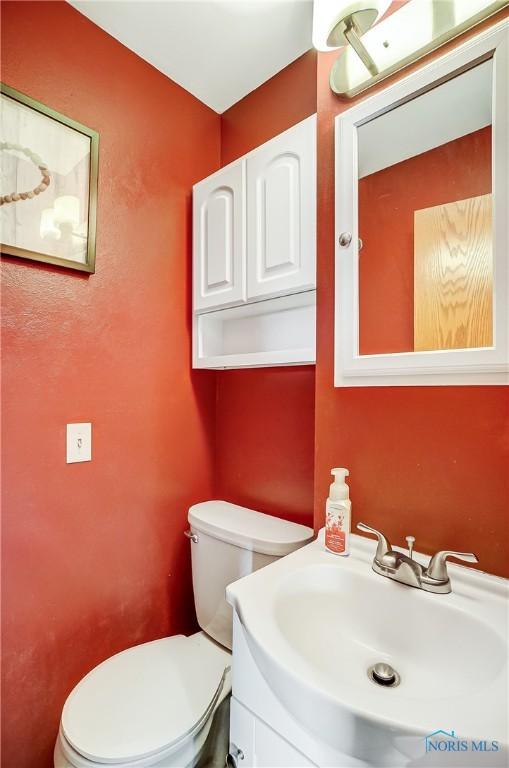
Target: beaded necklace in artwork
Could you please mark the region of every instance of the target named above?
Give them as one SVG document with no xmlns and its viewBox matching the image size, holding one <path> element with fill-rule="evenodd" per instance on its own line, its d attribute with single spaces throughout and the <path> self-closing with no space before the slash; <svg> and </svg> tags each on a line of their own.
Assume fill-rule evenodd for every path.
<svg viewBox="0 0 509 768">
<path fill-rule="evenodd" d="M 37 154 L 31 150 L 18 144 L 10 142 L 0 142 L 0 151 L 9 150 L 14 150 L 23 154 L 33 162 L 40 171 L 42 178 L 39 184 L 31 190 L 20 192 L 14 192 L 0 196 L 0 205 L 30 199 L 46 190 L 50 183 L 50 174 L 47 166 Z"/>
</svg>

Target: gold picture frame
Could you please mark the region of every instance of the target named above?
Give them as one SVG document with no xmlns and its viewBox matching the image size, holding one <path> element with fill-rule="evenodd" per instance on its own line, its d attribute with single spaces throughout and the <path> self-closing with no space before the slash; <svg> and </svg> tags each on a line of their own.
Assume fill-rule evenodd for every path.
<svg viewBox="0 0 509 768">
<path fill-rule="evenodd" d="M 2 254 L 63 267 L 88 273 L 95 273 L 99 136 L 98 132 L 1 82 L 2 119 L 0 125 L 0 158 L 2 162 L 2 177 L 13 187 L 0 192 L 0 246 Z"/>
</svg>

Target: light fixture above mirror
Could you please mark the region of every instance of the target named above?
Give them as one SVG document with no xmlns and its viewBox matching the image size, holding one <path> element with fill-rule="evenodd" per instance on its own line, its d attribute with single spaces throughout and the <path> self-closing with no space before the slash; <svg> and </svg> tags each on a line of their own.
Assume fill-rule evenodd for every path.
<svg viewBox="0 0 509 768">
<path fill-rule="evenodd" d="M 390 0 L 315 0 L 313 19 L 313 44 L 318 50 L 328 51 L 344 47 L 332 67 L 330 75 L 330 87 L 336 93 L 350 98 L 429 53 L 509 4 L 507 0 L 409 0 L 391 14 L 382 18 L 391 5 Z"/>
<path fill-rule="evenodd" d="M 347 45 L 351 45 L 357 55 L 361 60 L 370 74 L 374 76 L 379 74 L 378 67 L 363 44 L 361 37 L 386 11 L 391 4 L 391 0 L 360 0 L 336 2 L 332 0 L 315 0 L 313 12 L 313 45 L 318 50 L 327 51 L 334 50 Z"/>
</svg>

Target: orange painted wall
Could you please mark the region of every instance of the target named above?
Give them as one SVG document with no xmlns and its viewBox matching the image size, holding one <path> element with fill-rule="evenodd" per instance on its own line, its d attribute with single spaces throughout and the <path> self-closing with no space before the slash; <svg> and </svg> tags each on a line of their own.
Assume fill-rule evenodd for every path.
<svg viewBox="0 0 509 768">
<path fill-rule="evenodd" d="M 270 368 L 217 372 L 216 428 L 216 496 L 255 509 L 307 525 L 313 526 L 314 419 L 314 369 L 309 366 L 298 366 L 291 368 Z"/>
<path fill-rule="evenodd" d="M 312 366 L 291 367 L 217 372 L 216 419 L 216 496 L 272 514 L 309 525 L 313 525 L 314 405 L 315 372 Z M 312 114 L 316 112 L 316 52 L 309 51 L 224 113 L 221 117 L 221 153 L 223 166 Z"/>
<path fill-rule="evenodd" d="M 331 466 L 345 466 L 351 469 L 350 483 L 354 526 L 360 520 L 384 531 L 395 544 L 404 545 L 404 536 L 411 533 L 417 537 L 416 547 L 428 554 L 443 548 L 477 552 L 482 570 L 509 576 L 509 387 L 423 387 L 333 388 L 334 248 L 334 117 L 355 102 L 341 100 L 329 90 L 328 77 L 335 54 L 319 54 L 318 59 L 318 351 L 316 379 L 315 525 L 322 526 Z M 506 9 L 483 26 L 491 24 L 509 14 Z"/>
<path fill-rule="evenodd" d="M 96 275 L 90 276 L 6 257 L 2 264 L 3 368 L 3 767 L 8 768 L 49 768 L 62 705 L 71 688 L 93 665 L 123 648 L 170 633 L 194 630 L 188 542 L 183 536 L 188 505 L 213 495 L 214 372 L 191 372 L 190 325 L 191 185 L 220 166 L 220 117 L 99 29 L 64 2 L 6 2 L 2 4 L 2 80 L 100 132 L 100 164 Z M 75 421 L 93 421 L 93 462 L 65 465 L 65 423 Z"/>
<path fill-rule="evenodd" d="M 221 160 L 223 166 L 234 160 L 316 112 L 317 80 L 317 54 L 315 50 L 310 50 L 238 102 L 221 115 Z"/>
<path fill-rule="evenodd" d="M 414 345 L 414 211 L 485 194 L 491 193 L 491 125 L 363 178 L 359 181 L 359 234 L 363 242 L 359 263 L 359 347 L 362 354 L 413 351 Z"/>
</svg>

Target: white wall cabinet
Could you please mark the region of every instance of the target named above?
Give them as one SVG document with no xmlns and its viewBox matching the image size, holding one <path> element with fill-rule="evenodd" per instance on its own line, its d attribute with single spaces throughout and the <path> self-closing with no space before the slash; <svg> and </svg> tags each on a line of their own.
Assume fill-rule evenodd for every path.
<svg viewBox="0 0 509 768">
<path fill-rule="evenodd" d="M 245 162 L 240 160 L 222 169 L 195 186 L 193 193 L 193 281 L 194 311 L 200 311 L 238 304 L 245 300 L 245 264 L 244 253 L 245 227 Z"/>
<path fill-rule="evenodd" d="M 247 158 L 247 295 L 249 299 L 264 298 L 315 288 L 316 281 L 316 122 L 313 116 L 261 146 Z"/>
<path fill-rule="evenodd" d="M 316 251 L 316 118 L 315 114 L 197 184 L 193 190 L 193 368 L 227 368 L 315 363 Z M 308 294 L 297 302 L 292 297 L 304 293 Z"/>
<path fill-rule="evenodd" d="M 506 21 L 493 26 L 353 106 L 336 117 L 335 200 L 336 245 L 335 264 L 335 387 L 408 386 L 508 385 L 509 380 L 509 128 L 509 25 Z M 419 155 L 486 127 L 490 122 L 492 132 L 490 165 L 494 169 L 491 191 L 492 222 L 479 234 L 480 216 L 449 219 L 447 214 L 441 213 L 464 242 L 450 245 L 446 228 L 442 224 L 418 256 L 418 230 L 414 231 L 414 257 L 416 281 L 425 250 L 437 259 L 450 258 L 450 266 L 427 267 L 432 282 L 425 293 L 434 300 L 430 315 L 444 339 L 455 339 L 455 326 L 460 329 L 465 347 L 438 348 L 435 342 L 422 349 L 392 352 L 390 344 L 376 354 L 363 354 L 360 349 L 359 329 L 362 325 L 360 294 L 362 288 L 359 249 L 359 175 L 381 170 L 389 164 Z M 467 331 L 487 325 L 494 339 L 485 346 L 468 346 Z M 482 278 L 480 242 L 486 243 L 489 254 L 484 273 L 488 279 Z M 476 286 L 469 298 L 452 294 L 460 286 Z M 413 281 L 407 299 L 417 308 L 418 284 Z M 398 256 L 405 246 L 396 237 L 391 245 Z M 485 304 L 479 291 L 483 279 L 489 303 Z M 365 266 L 372 262 L 369 247 L 362 257 Z M 460 202 L 451 198 L 445 198 L 433 204 Z M 448 283 L 448 273 L 454 273 L 454 280 Z M 386 319 L 380 309 L 380 324 Z M 384 139 L 389 135 L 396 138 L 390 142 Z M 377 237 L 387 236 L 379 231 Z"/>
</svg>

